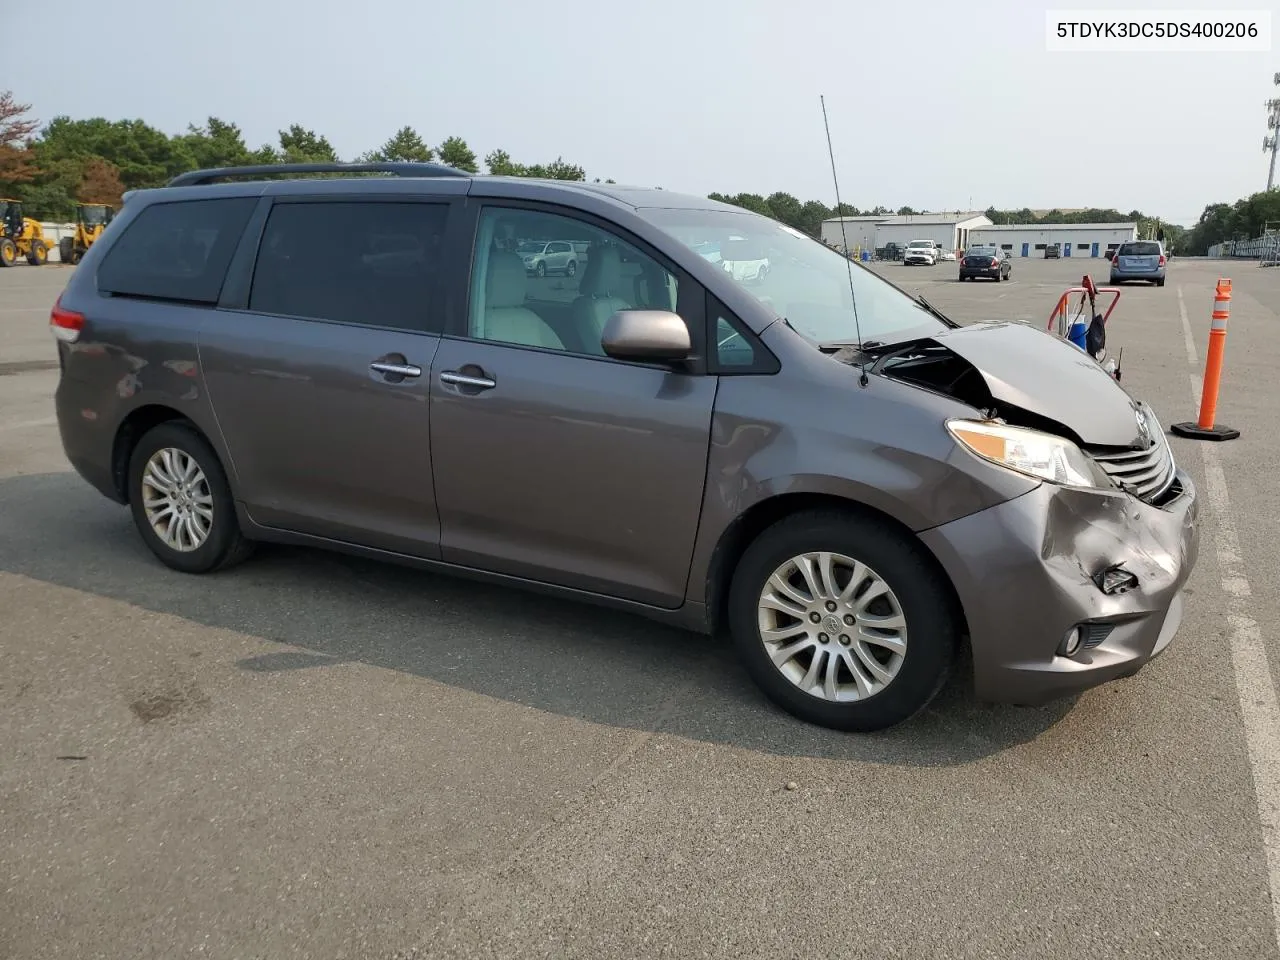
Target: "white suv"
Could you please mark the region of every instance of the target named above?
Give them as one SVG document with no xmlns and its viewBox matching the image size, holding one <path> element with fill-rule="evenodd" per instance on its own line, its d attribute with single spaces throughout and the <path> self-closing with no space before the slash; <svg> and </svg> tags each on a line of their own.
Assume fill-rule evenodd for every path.
<svg viewBox="0 0 1280 960">
<path fill-rule="evenodd" d="M 913 240 L 907 245 L 904 256 L 904 265 L 925 264 L 932 266 L 936 264 L 938 255 L 938 248 L 933 240 Z"/>
</svg>

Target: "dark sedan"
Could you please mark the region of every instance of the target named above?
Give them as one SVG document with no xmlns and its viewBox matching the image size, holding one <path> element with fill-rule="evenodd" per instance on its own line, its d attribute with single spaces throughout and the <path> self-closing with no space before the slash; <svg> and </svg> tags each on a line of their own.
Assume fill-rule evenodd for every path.
<svg viewBox="0 0 1280 960">
<path fill-rule="evenodd" d="M 959 281 L 981 277 L 1002 281 L 1011 277 L 1011 264 L 1009 255 L 992 246 L 980 246 L 967 249 L 959 264 Z"/>
</svg>

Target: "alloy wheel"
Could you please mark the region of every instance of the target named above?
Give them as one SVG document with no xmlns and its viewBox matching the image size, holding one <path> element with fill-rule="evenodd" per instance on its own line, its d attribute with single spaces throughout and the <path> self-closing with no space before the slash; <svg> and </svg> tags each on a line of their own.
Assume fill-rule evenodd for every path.
<svg viewBox="0 0 1280 960">
<path fill-rule="evenodd" d="M 907 622 L 896 594 L 874 570 L 855 559 L 836 553 L 818 552 L 795 556 L 778 567 L 765 583 L 756 606 L 759 636 L 775 668 L 795 686 L 818 699 L 836 702 L 865 700 L 884 690 L 899 673 L 907 650 Z"/>
<path fill-rule="evenodd" d="M 141 497 L 146 518 L 152 529 L 164 544 L 175 551 L 187 553 L 197 550 L 208 540 L 213 521 L 213 495 L 207 478 L 194 457 L 177 447 L 167 447 L 156 451 L 148 460 L 142 474 Z"/>
</svg>

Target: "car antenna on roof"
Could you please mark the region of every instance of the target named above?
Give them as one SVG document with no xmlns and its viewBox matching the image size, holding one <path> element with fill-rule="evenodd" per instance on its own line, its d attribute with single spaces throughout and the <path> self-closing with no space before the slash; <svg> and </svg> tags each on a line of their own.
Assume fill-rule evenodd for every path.
<svg viewBox="0 0 1280 960">
<path fill-rule="evenodd" d="M 825 104 L 825 97 L 820 94 L 820 99 L 829 154 L 832 169 L 836 203 L 836 213 L 840 228 L 852 301 L 855 332 L 858 341 L 861 358 L 859 384 L 865 388 L 869 382 L 867 371 L 867 356 L 861 349 L 862 341 L 852 271 L 852 263 L 849 259 L 847 238 L 843 214 L 843 207 L 840 196 L 834 154 Z"/>
</svg>

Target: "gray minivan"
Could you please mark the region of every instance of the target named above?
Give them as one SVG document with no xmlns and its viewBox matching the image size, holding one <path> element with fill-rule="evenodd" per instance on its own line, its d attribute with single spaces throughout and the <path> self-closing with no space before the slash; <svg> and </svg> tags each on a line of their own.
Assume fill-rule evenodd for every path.
<svg viewBox="0 0 1280 960">
<path fill-rule="evenodd" d="M 1196 495 L 1153 412 L 1073 345 L 1021 323 L 955 324 L 927 304 L 788 225 L 713 200 L 622 186 L 468 175 L 431 164 L 248 167 L 183 174 L 167 187 L 133 193 L 73 274 L 50 316 L 61 370 L 55 401 L 64 449 L 75 469 L 105 496 L 129 506 L 142 539 L 160 560 L 181 572 L 209 573 L 244 559 L 257 541 L 317 545 L 611 605 L 699 631 L 727 631 L 749 673 L 772 700 L 799 717 L 838 729 L 869 731 L 902 722 L 928 704 L 967 644 L 978 698 L 1032 704 L 1135 673 L 1174 638 L 1198 544 Z M 551 284 L 528 277 L 518 244 L 550 235 L 586 252 L 577 274 Z M 767 277 L 750 283 L 699 254 L 711 243 L 771 263 Z"/>
</svg>

